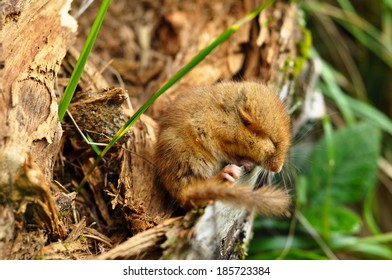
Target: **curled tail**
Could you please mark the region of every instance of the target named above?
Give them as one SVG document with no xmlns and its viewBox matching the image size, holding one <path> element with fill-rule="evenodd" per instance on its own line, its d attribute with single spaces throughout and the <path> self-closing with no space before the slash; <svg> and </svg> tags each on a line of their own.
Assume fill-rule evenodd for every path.
<svg viewBox="0 0 392 280">
<path fill-rule="evenodd" d="M 197 206 L 204 206 L 209 201 L 215 201 L 217 200 L 234 205 L 245 208 L 250 211 L 255 211 L 264 216 L 281 216 L 289 214 L 289 209 L 291 202 L 290 194 L 284 189 L 268 185 L 262 187 L 256 190 L 252 190 L 249 185 L 232 186 L 231 184 L 223 183 L 219 183 L 221 184 L 193 186 L 186 188 L 182 191 L 180 203 L 187 208 L 191 208 Z"/>
</svg>

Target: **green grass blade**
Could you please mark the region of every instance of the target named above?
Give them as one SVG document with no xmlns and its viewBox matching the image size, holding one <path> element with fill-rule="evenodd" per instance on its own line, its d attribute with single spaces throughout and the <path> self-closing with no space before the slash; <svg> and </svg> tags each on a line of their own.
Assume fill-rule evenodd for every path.
<svg viewBox="0 0 392 280">
<path fill-rule="evenodd" d="M 340 235 L 335 235 L 332 240 L 331 245 L 334 251 L 341 251 L 347 253 L 354 254 L 360 254 L 360 256 L 364 256 L 368 259 L 380 258 L 385 259 L 392 259 L 392 251 L 389 244 L 392 240 L 392 233 L 390 232 L 388 233 L 383 233 L 378 235 L 360 238 L 352 236 Z"/>
<path fill-rule="evenodd" d="M 91 136 L 87 134 L 86 137 L 89 142 L 90 142 L 90 146 L 94 152 L 98 155 L 102 152 L 101 151 L 99 147 L 96 145 L 91 143 L 95 142 L 94 141 L 91 137 Z"/>
<path fill-rule="evenodd" d="M 170 79 L 156 92 L 151 96 L 149 100 L 138 109 L 134 114 L 114 136 L 109 143 L 96 159 L 88 171 L 79 185 L 76 191 L 79 192 L 87 181 L 88 177 L 106 154 L 113 146 L 132 126 L 137 120 L 151 105 L 156 99 L 198 64 L 212 51 L 226 40 L 243 25 L 253 19 L 263 10 L 276 1 L 274 0 L 268 0 L 231 26 L 220 34 L 212 43 L 202 50 L 186 65 L 182 68 Z"/>
<path fill-rule="evenodd" d="M 358 241 L 358 243 L 385 243 L 392 242 L 392 232 L 387 232 L 389 233 L 384 233 L 377 235 L 365 237 L 360 238 Z"/>
<path fill-rule="evenodd" d="M 344 119 L 348 126 L 352 126 L 355 122 L 355 118 L 347 100 L 346 95 L 338 84 L 332 68 L 327 64 L 324 61 L 323 64 L 321 75 L 323 79 L 324 83 L 320 84 L 323 94 L 330 98 L 334 100 L 342 114 Z"/>
<path fill-rule="evenodd" d="M 355 122 L 355 117 L 358 117 L 372 123 L 374 125 L 378 128 L 392 135 L 392 121 L 386 115 L 369 104 L 351 97 L 344 93 L 337 83 L 335 75 L 332 68 L 323 61 L 323 66 L 322 75 L 324 82 L 320 86 L 324 95 L 332 99 L 337 105 L 339 109 L 342 113 L 345 120 L 348 125 L 353 125 Z"/>
<path fill-rule="evenodd" d="M 381 40 L 387 45 L 391 46 L 392 44 L 392 1 L 390 0 L 383 0 L 382 17 L 381 16 L 382 28 L 381 26 L 382 31 Z"/>
<path fill-rule="evenodd" d="M 297 216 L 298 220 L 305 229 L 314 240 L 316 241 L 320 248 L 325 254 L 328 258 L 332 260 L 336 260 L 337 258 L 329 246 L 309 222 L 304 215 L 300 212 L 299 211 Z"/>
<path fill-rule="evenodd" d="M 376 28 L 350 9 L 349 5 L 343 5 L 348 10 L 343 10 L 329 4 L 312 1 L 306 1 L 303 5 L 304 8 L 314 13 L 320 13 L 334 18 L 355 37 L 358 41 L 383 60 L 388 66 L 392 67 L 392 52 L 391 48 L 388 44 L 388 42 L 384 42 L 381 32 Z"/>
<path fill-rule="evenodd" d="M 376 196 L 377 192 L 375 187 L 374 189 L 370 190 L 367 195 L 364 202 L 363 207 L 363 216 L 367 226 L 371 232 L 375 235 L 381 234 L 381 231 L 373 214 L 372 207 L 376 198 Z"/>
<path fill-rule="evenodd" d="M 333 131 L 332 124 L 327 116 L 322 119 L 324 131 L 327 146 L 328 158 L 328 167 L 327 178 L 325 188 L 326 188 L 326 192 L 323 209 L 323 237 L 329 241 L 330 227 L 330 214 L 329 214 L 331 206 L 331 191 L 332 177 L 334 173 L 335 165 L 335 147 L 333 135 Z"/>
<path fill-rule="evenodd" d="M 102 23 L 107 10 L 111 0 L 103 0 L 99 10 L 96 18 L 93 24 L 90 32 L 87 38 L 76 65 L 69 82 L 66 88 L 62 98 L 59 104 L 58 114 L 60 123 L 62 121 L 66 112 L 71 101 L 77 86 L 90 53 L 92 49 L 98 34 L 98 32 Z"/>
<path fill-rule="evenodd" d="M 392 121 L 383 113 L 371 105 L 346 95 L 344 97 L 349 105 L 349 107 L 355 115 L 370 122 L 377 127 L 386 132 L 392 135 Z"/>
</svg>

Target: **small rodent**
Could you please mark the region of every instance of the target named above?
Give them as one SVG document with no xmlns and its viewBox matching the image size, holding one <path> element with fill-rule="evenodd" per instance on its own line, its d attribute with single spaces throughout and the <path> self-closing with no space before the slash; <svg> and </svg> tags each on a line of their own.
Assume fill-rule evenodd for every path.
<svg viewBox="0 0 392 280">
<path fill-rule="evenodd" d="M 273 90 L 263 84 L 255 82 L 223 82 L 210 86 L 203 86 L 194 88 L 181 93 L 175 98 L 167 110 L 163 112 L 159 121 L 160 125 L 155 156 L 155 161 L 158 172 L 158 180 L 182 207 L 189 210 L 195 207 L 203 207 L 210 201 L 219 200 L 253 210 L 267 216 L 287 214 L 288 209 L 291 202 L 290 196 L 285 189 L 267 185 L 255 190 L 251 181 L 240 180 L 243 172 L 247 173 L 258 172 L 261 168 L 274 172 L 279 172 L 283 165 L 291 140 L 289 115 L 284 105 Z M 241 181 L 233 187 L 235 181 Z"/>
</svg>

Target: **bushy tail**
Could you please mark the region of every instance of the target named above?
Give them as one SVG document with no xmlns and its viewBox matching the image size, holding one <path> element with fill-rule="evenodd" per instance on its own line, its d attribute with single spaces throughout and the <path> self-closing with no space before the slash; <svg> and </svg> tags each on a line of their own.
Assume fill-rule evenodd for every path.
<svg viewBox="0 0 392 280">
<path fill-rule="evenodd" d="M 268 185 L 262 187 L 256 190 L 253 190 L 247 185 L 234 186 L 224 183 L 214 185 L 194 186 L 184 189 L 181 196 L 187 207 L 194 206 L 204 206 L 209 201 L 215 201 L 217 200 L 234 205 L 245 208 L 250 211 L 255 211 L 264 216 L 276 216 L 289 215 L 289 208 L 291 203 L 291 199 L 289 194 L 286 190 Z"/>
</svg>

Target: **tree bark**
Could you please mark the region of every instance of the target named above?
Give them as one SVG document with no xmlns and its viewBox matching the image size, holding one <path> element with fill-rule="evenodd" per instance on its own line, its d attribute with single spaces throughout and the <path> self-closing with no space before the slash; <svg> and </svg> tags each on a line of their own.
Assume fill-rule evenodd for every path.
<svg viewBox="0 0 392 280">
<path fill-rule="evenodd" d="M 77 23 L 67 14 L 71 1 L 62 0 L 58 1 L 35 0 L 33 1 L 1 1 L 0 6 L 0 58 L 1 68 L 0 105 L 1 109 L 0 116 L 0 232 L 5 234 L 0 234 L 0 258 L 35 258 L 39 248 L 43 246 L 49 234 L 52 236 L 65 237 L 66 229 L 61 221 L 50 190 L 52 178 L 53 158 L 59 147 L 62 131 L 57 114 L 57 98 L 55 92 L 56 78 L 68 46 L 72 42 Z M 29 238 L 32 246 L 22 246 Z M 28 230 L 28 226 L 35 225 L 38 230 Z"/>
</svg>

